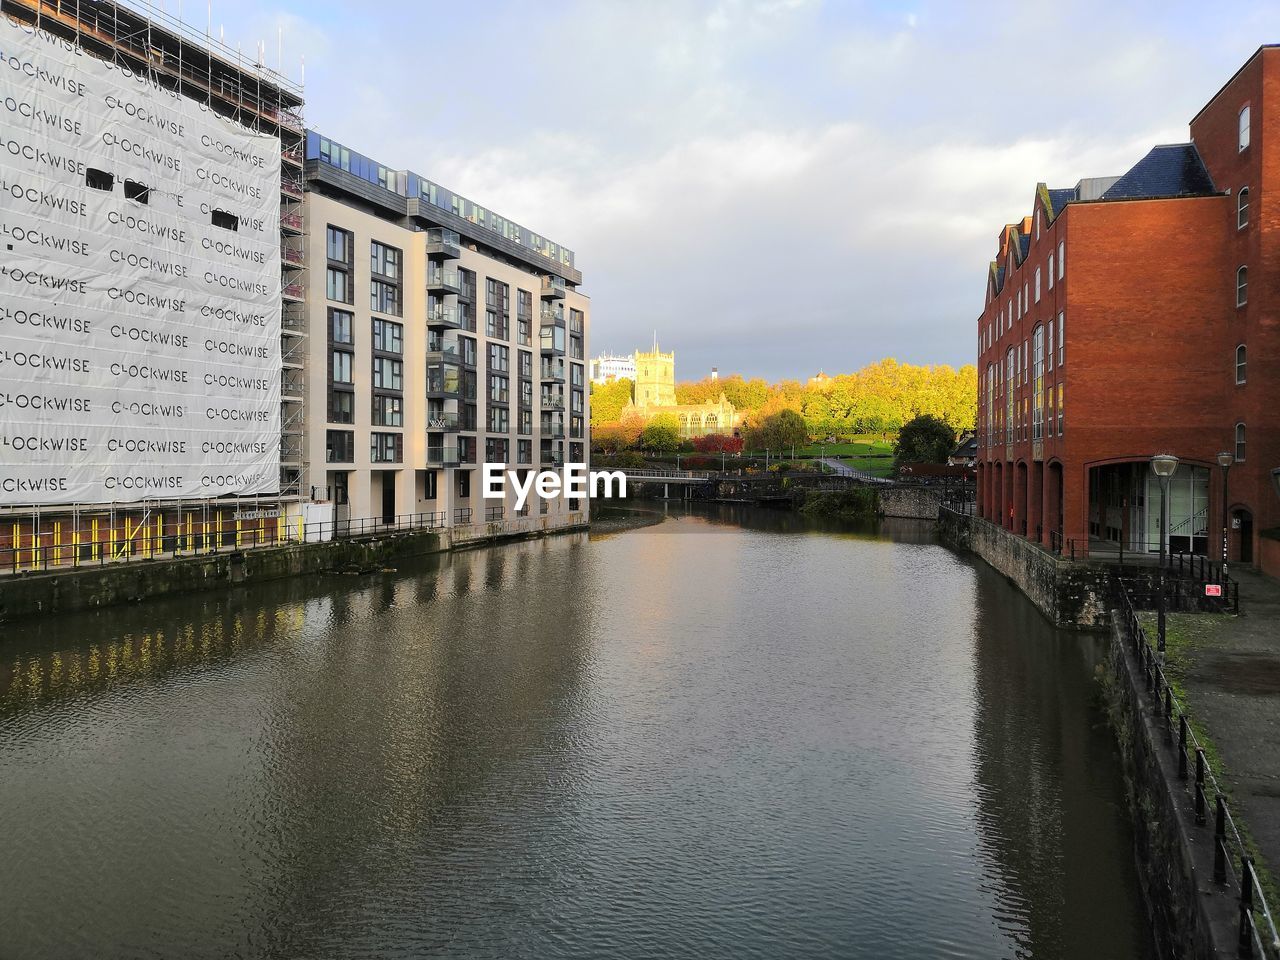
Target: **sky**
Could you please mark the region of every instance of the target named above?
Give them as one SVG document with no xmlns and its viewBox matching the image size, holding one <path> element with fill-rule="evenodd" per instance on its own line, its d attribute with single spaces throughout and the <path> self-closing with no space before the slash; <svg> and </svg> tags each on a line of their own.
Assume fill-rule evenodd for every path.
<svg viewBox="0 0 1280 960">
<path fill-rule="evenodd" d="M 850 371 L 887 355 L 911 363 L 973 363 L 987 269 L 1002 225 L 1028 215 L 1036 182 L 1069 187 L 1082 177 L 1122 174 L 1154 144 L 1187 141 L 1187 122 L 1261 43 L 1280 41 L 1280 4 L 990 2 L 977 4 L 803 0 L 465 0 L 370 4 L 311 0 L 212 0 L 213 30 L 252 51 L 262 39 L 274 67 L 283 25 L 284 71 L 296 79 L 304 56 L 308 125 L 390 167 L 414 170 L 574 250 L 592 306 L 591 353 L 628 353 L 654 341 L 675 352 L 679 379 L 697 379 L 711 370 L 777 379 Z M 202 22 L 206 5 L 186 0 L 185 19 Z"/>
</svg>

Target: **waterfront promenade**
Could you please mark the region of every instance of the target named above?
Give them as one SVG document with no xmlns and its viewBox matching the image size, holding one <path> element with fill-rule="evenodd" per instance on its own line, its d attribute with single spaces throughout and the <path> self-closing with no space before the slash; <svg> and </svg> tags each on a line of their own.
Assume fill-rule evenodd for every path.
<svg viewBox="0 0 1280 960">
<path fill-rule="evenodd" d="M 1280 583 L 1242 567 L 1230 574 L 1239 583 L 1241 616 L 1236 617 L 1205 614 L 1173 614 L 1169 621 L 1170 655 L 1167 669 L 1173 682 L 1182 684 L 1188 711 L 1217 750 L 1233 810 L 1238 810 L 1273 878 L 1280 869 Z"/>
</svg>

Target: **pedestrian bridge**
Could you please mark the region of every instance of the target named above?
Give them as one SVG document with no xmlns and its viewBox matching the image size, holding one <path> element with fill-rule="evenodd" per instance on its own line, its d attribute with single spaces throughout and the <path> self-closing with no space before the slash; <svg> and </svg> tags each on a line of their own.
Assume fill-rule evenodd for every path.
<svg viewBox="0 0 1280 960">
<path fill-rule="evenodd" d="M 711 482 L 715 479 L 715 475 L 708 471 L 690 471 L 660 468 L 656 469 L 614 468 L 607 468 L 611 471 L 618 470 L 626 476 L 628 484 L 633 482 L 644 483 L 668 483 L 703 484 Z"/>
</svg>

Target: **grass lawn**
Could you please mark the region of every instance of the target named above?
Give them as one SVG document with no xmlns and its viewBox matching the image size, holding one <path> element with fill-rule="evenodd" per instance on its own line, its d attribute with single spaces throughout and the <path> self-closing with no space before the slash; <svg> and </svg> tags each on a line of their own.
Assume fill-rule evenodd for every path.
<svg viewBox="0 0 1280 960">
<path fill-rule="evenodd" d="M 880 477 L 890 477 L 893 473 L 893 461 L 891 456 L 867 457 L 842 457 L 837 458 L 843 463 L 855 469 Z"/>
<path fill-rule="evenodd" d="M 814 457 L 823 456 L 840 458 L 853 457 L 865 457 L 871 455 L 893 456 L 893 441 L 885 441 L 881 435 L 869 435 L 864 437 L 860 437 L 849 443 L 825 444 L 812 444 L 795 448 L 796 456 Z"/>
</svg>

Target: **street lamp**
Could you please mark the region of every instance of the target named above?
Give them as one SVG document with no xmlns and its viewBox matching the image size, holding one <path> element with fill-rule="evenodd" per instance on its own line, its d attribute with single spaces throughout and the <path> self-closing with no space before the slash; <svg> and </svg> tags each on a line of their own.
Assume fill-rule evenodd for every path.
<svg viewBox="0 0 1280 960">
<path fill-rule="evenodd" d="M 1165 576 L 1166 554 L 1166 536 L 1169 480 L 1176 471 L 1179 463 L 1178 457 L 1167 454 L 1161 454 L 1151 457 L 1151 469 L 1160 481 L 1161 491 L 1159 534 L 1160 556 L 1158 610 L 1158 652 L 1163 653 L 1166 648 L 1166 601 Z"/>
<path fill-rule="evenodd" d="M 1222 469 L 1222 478 L 1223 482 L 1222 493 L 1222 542 L 1221 546 L 1222 580 L 1225 584 L 1227 576 L 1228 546 L 1229 533 L 1228 528 L 1228 477 L 1229 471 L 1234 462 L 1233 454 L 1227 451 L 1222 451 L 1217 456 L 1217 461 Z"/>
</svg>

